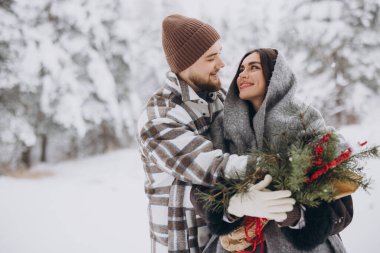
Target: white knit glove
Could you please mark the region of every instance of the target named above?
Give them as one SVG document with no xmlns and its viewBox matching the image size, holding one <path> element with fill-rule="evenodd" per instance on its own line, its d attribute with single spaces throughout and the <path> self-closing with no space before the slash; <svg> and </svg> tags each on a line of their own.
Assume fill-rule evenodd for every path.
<svg viewBox="0 0 380 253">
<path fill-rule="evenodd" d="M 274 220 L 278 222 L 284 221 L 287 217 L 286 212 L 292 211 L 295 201 L 293 198 L 289 198 L 291 195 L 291 191 L 286 190 L 271 191 L 265 188 L 271 183 L 272 179 L 271 175 L 266 175 L 264 179 L 258 183 L 251 186 L 248 192 L 235 194 L 230 200 L 227 212 L 239 217 L 246 215 L 247 216 L 265 218 L 269 220 Z"/>
</svg>

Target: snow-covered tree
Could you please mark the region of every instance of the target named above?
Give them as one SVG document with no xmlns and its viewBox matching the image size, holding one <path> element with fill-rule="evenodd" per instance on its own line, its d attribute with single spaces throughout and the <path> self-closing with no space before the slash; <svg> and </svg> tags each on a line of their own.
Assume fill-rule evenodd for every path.
<svg viewBox="0 0 380 253">
<path fill-rule="evenodd" d="M 129 42 L 129 60 L 131 63 L 130 76 L 130 80 L 133 80 L 133 87 L 144 103 L 152 93 L 162 85 L 165 77 L 165 73 L 169 70 L 162 47 L 162 22 L 165 16 L 176 13 L 181 13 L 182 7 L 181 3 L 177 1 L 165 0 L 141 0 L 137 1 L 129 1 L 123 2 L 125 13 L 124 19 L 126 23 L 126 35 Z"/>
<path fill-rule="evenodd" d="M 244 0 L 234 2 L 215 0 L 201 1 L 142 0 L 136 1 L 112 0 L 40 0 L 36 1 L 20 0 L 1 0 L 0 5 L 0 150 L 0 167 L 17 167 L 23 164 L 28 166 L 39 161 L 54 161 L 90 155 L 133 143 L 136 123 L 142 104 L 162 84 L 168 67 L 161 45 L 162 19 L 169 14 L 177 13 L 203 20 L 213 25 L 221 33 L 223 49 L 222 56 L 227 65 L 221 72 L 223 83 L 227 89 L 241 56 L 250 49 L 261 47 L 286 48 L 285 55 L 290 58 L 300 78 L 300 96 L 305 97 L 338 123 L 352 122 L 359 119 L 358 112 L 368 110 L 372 104 L 364 103 L 379 97 L 380 54 L 379 17 L 379 0 L 313 0 L 285 2 L 278 0 L 269 1 L 261 0 L 254 1 Z"/>
<path fill-rule="evenodd" d="M 279 38 L 288 49 L 288 54 L 292 56 L 296 66 L 302 66 L 299 70 L 306 81 L 300 85 L 302 96 L 309 97 L 321 108 L 330 121 L 338 125 L 357 122 L 360 118 L 361 111 L 367 111 L 371 108 L 366 107 L 368 99 L 379 99 L 380 83 L 380 64 L 378 60 L 380 56 L 380 2 L 376 0 L 310 0 L 294 2 L 291 8 L 284 8 L 289 15 L 280 21 L 285 25 Z"/>
<path fill-rule="evenodd" d="M 241 57 L 250 50 L 261 47 L 274 47 L 272 38 L 275 33 L 271 29 L 272 23 L 270 3 L 262 1 L 257 1 L 253 2 L 247 1 L 242 1 L 232 5 L 228 2 L 224 2 L 224 6 L 217 2 L 214 3 L 215 8 L 220 8 L 220 11 L 216 11 L 214 19 L 210 20 L 218 29 L 221 35 L 221 40 L 223 48 L 222 55 L 226 65 L 225 69 L 222 72 L 222 76 L 227 89 L 231 81 L 231 79 L 234 75 Z M 202 8 L 201 11 L 205 20 L 210 15 L 207 11 L 211 8 Z"/>
<path fill-rule="evenodd" d="M 22 161 L 26 163 L 30 162 L 28 154 L 31 147 L 36 144 L 36 135 L 34 131 L 33 125 L 38 116 L 38 112 L 36 100 L 38 100 L 38 90 L 32 84 L 29 88 L 19 83 L 19 76 L 20 64 L 18 64 L 22 54 L 18 49 L 24 46 L 23 35 L 18 25 L 20 21 L 16 13 L 12 12 L 12 1 L 2 1 L 0 7 L 0 108 L 0 149 L 1 153 L 0 160 L 0 167 L 10 168 L 15 167 Z"/>
<path fill-rule="evenodd" d="M 120 1 L 107 0 L 89 1 L 56 1 L 44 0 L 36 1 L 18 0 L 11 5 L 1 6 L 0 35 L 0 58 L 1 62 L 0 83 L 1 94 L 0 101 L 0 108 L 2 120 L 0 125 L 1 149 L 2 154 L 1 166 L 17 167 L 23 164 L 29 165 L 39 161 L 53 161 L 99 153 L 116 147 L 131 145 L 134 135 L 134 129 L 136 118 L 136 107 L 140 104 L 130 85 L 129 78 L 130 68 L 127 37 L 125 33 L 125 23 Z"/>
</svg>

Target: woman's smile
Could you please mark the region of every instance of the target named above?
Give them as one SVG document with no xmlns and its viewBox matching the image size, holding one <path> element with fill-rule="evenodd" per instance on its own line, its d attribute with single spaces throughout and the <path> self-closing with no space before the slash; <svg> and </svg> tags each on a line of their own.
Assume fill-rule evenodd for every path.
<svg viewBox="0 0 380 253">
<path fill-rule="evenodd" d="M 253 83 L 243 82 L 244 83 L 240 84 L 239 88 L 241 89 L 239 90 L 242 90 L 249 87 L 254 86 L 254 84 Z"/>
</svg>

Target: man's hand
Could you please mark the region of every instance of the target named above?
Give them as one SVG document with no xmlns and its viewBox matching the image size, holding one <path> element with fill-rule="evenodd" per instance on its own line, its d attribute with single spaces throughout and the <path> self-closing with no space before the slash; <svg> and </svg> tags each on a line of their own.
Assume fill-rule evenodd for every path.
<svg viewBox="0 0 380 253">
<path fill-rule="evenodd" d="M 278 222 L 284 221 L 287 217 L 286 212 L 292 211 L 295 201 L 293 198 L 289 198 L 291 195 L 291 191 L 286 190 L 271 191 L 265 188 L 271 183 L 272 179 L 271 175 L 266 175 L 264 179 L 258 183 L 251 186 L 248 192 L 235 194 L 230 200 L 228 209 L 227 209 L 229 213 L 239 217 L 246 215 L 247 216 L 265 218 L 269 220 L 274 220 Z"/>
</svg>

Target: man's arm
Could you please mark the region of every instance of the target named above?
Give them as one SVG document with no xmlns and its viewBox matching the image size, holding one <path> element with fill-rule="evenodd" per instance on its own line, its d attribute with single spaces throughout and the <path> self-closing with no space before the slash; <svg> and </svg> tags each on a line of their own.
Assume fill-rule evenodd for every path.
<svg viewBox="0 0 380 253">
<path fill-rule="evenodd" d="M 148 120 L 145 122 L 139 122 L 139 134 L 138 138 L 141 152 L 159 169 L 166 172 L 179 180 L 196 184 L 207 186 L 212 186 L 215 182 L 218 175 L 221 171 L 227 175 L 234 171 L 245 171 L 247 162 L 247 157 L 228 154 L 219 149 L 214 150 L 212 142 L 197 133 L 187 125 L 182 123 L 175 119 L 168 117 L 161 117 Z"/>
<path fill-rule="evenodd" d="M 216 210 L 206 209 L 206 205 L 204 201 L 200 197 L 199 193 L 206 193 L 210 194 L 214 189 L 202 186 L 194 185 L 192 188 L 190 196 L 191 202 L 193 205 L 197 214 L 201 216 L 206 222 L 208 227 L 212 234 L 220 235 L 224 235 L 228 234 L 232 232 L 243 224 L 244 218 L 237 217 L 237 218 L 230 222 L 225 220 L 224 217 L 227 214 L 222 210 Z"/>
</svg>

